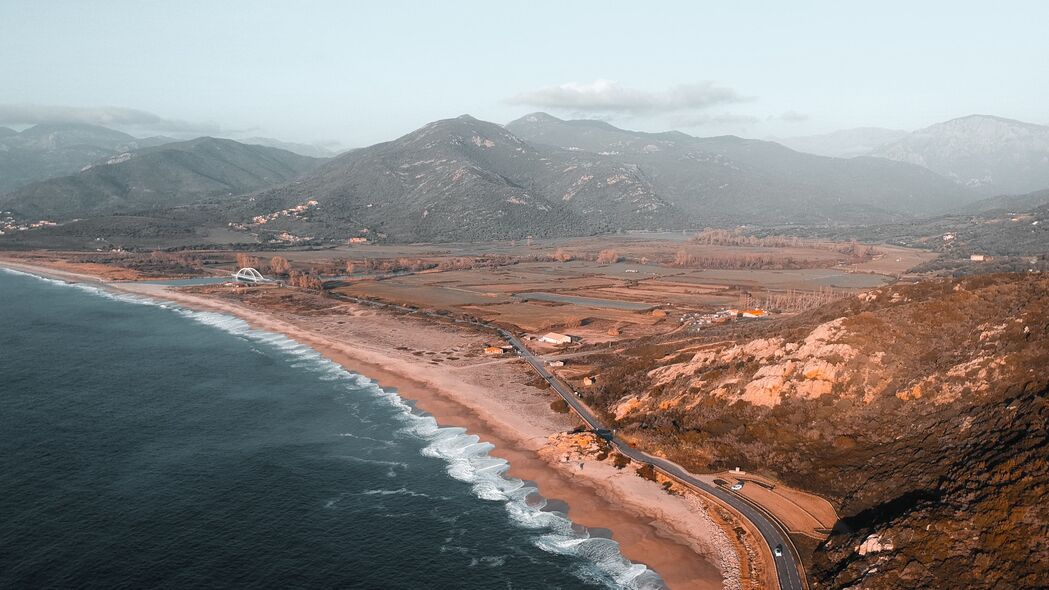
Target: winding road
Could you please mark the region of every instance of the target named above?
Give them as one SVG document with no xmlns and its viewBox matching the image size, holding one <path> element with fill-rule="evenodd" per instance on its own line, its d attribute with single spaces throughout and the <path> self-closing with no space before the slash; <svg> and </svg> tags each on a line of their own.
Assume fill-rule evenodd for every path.
<svg viewBox="0 0 1049 590">
<path fill-rule="evenodd" d="M 778 582 L 780 590 L 805 590 L 806 586 L 803 582 L 799 570 L 800 559 L 796 549 L 781 526 L 760 508 L 740 496 L 720 487 L 702 481 L 672 462 L 637 450 L 618 437 L 611 435 L 607 439 L 624 455 L 635 461 L 648 464 L 689 487 L 715 497 L 733 508 L 754 525 L 765 539 L 771 553 L 776 546 L 783 547 L 783 556 L 774 557 Z M 546 370 L 542 360 L 534 355 L 517 337 L 505 330 L 497 328 L 499 332 L 519 353 L 551 386 L 578 415 L 595 431 L 607 430 L 585 404 L 581 402 L 561 380 Z"/>
<path fill-rule="evenodd" d="M 713 496 L 734 509 L 755 526 L 768 544 L 770 555 L 777 546 L 783 547 L 783 556 L 774 557 L 778 584 L 780 590 L 807 590 L 807 585 L 802 578 L 801 560 L 796 548 L 789 538 L 784 527 L 762 508 L 729 490 L 700 480 L 680 466 L 668 460 L 650 455 L 634 448 L 614 434 L 606 437 L 620 453 L 637 462 L 651 465 L 666 475 L 695 490 Z M 498 332 L 551 386 L 590 428 L 596 431 L 608 431 L 592 411 L 575 396 L 570 388 L 545 368 L 543 361 L 532 353 L 530 349 L 513 334 L 495 325 L 476 320 L 453 319 L 443 315 L 400 305 L 380 302 L 344 295 L 335 295 L 336 299 L 423 315 L 444 321 L 470 324 Z"/>
</svg>

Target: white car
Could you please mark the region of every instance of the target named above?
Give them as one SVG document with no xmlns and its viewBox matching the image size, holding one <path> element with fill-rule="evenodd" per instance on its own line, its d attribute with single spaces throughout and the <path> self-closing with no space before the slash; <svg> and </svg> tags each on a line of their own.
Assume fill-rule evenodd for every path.
<svg viewBox="0 0 1049 590">
<path fill-rule="evenodd" d="M 732 485 L 730 489 L 734 491 L 738 491 L 742 489 L 744 486 L 745 482 L 741 481 L 738 481 L 738 482 Z"/>
<path fill-rule="evenodd" d="M 775 556 L 780 558 L 783 554 L 783 550 L 782 545 L 777 545 L 773 550 Z"/>
</svg>

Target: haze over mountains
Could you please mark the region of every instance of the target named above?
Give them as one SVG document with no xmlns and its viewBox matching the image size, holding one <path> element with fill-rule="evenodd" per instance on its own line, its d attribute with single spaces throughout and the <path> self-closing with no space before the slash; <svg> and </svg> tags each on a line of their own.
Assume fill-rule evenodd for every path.
<svg viewBox="0 0 1049 590">
<path fill-rule="evenodd" d="M 141 139 L 119 131 L 100 126 L 83 124 L 40 124 L 18 132 L 8 128 L 0 128 L 0 195 L 36 181 L 74 173 L 90 163 L 109 156 L 137 149 L 160 145 L 174 140 L 170 138 L 160 137 Z"/>
<path fill-rule="evenodd" d="M 877 128 L 863 128 L 844 130 L 822 135 L 781 139 L 777 141 L 799 151 L 836 157 L 872 156 L 919 165 L 935 172 L 983 196 L 1027 193 L 1049 187 L 1049 127 L 989 115 L 971 115 L 935 124 L 911 133 Z"/>
<path fill-rule="evenodd" d="M 266 137 L 251 137 L 238 140 L 242 143 L 256 145 L 281 149 L 304 156 L 316 158 L 330 158 L 346 150 L 342 149 L 333 149 L 326 145 L 314 144 L 308 144 L 284 141 L 278 139 Z"/>
<path fill-rule="evenodd" d="M 245 227 L 244 242 L 281 232 L 336 241 L 366 230 L 394 241 L 451 241 L 587 235 L 628 230 L 682 229 L 716 225 L 886 223 L 962 211 L 981 198 L 1033 185 L 1028 192 L 1049 187 L 1049 142 L 1044 127 L 991 117 L 969 116 L 908 134 L 874 150 L 884 157 L 835 158 L 796 151 L 774 142 L 728 136 L 700 138 L 679 132 L 649 133 L 626 130 L 595 120 L 566 120 L 534 112 L 504 126 L 465 116 L 433 122 L 403 137 L 324 160 L 247 142 L 267 143 L 308 152 L 311 147 L 258 137 L 240 142 L 210 138 L 179 142 L 166 138 L 138 139 L 118 131 L 88 125 L 38 126 L 20 132 L 0 130 L 1 209 L 14 211 L 20 218 L 61 220 L 130 213 L 184 219 L 187 211 L 167 215 L 166 209 L 207 206 L 208 223 Z M 870 129 L 836 134 L 838 147 L 897 135 L 903 132 Z M 258 226 L 252 220 L 313 201 L 308 214 L 284 215 Z M 1015 203 L 1042 203 L 1036 195 Z"/>
<path fill-rule="evenodd" d="M 873 151 L 882 146 L 899 140 L 908 135 L 907 131 L 874 127 L 861 127 L 850 129 L 839 130 L 824 134 L 808 136 L 780 138 L 774 138 L 775 141 L 797 151 L 830 157 L 847 158 L 870 155 Z"/>
<path fill-rule="evenodd" d="M 933 125 L 910 134 L 897 141 L 874 150 L 871 155 L 923 166 L 974 190 L 983 195 L 1026 193 L 1049 187 L 1049 127 L 996 117 L 981 115 L 973 115 Z"/>
</svg>

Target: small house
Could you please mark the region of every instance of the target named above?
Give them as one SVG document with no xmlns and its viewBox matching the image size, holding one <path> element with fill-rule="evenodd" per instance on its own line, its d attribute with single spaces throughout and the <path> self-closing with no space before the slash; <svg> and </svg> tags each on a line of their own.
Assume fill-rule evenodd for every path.
<svg viewBox="0 0 1049 590">
<path fill-rule="evenodd" d="M 504 348 L 497 346 L 486 346 L 483 351 L 485 355 L 502 355 L 504 352 Z"/>
<path fill-rule="evenodd" d="M 982 262 L 987 260 L 988 258 L 986 255 L 982 254 L 972 254 L 970 257 L 970 261 L 977 262 Z"/>
<path fill-rule="evenodd" d="M 547 365 L 551 367 L 561 367 L 565 366 L 565 362 L 562 360 L 552 360 L 554 361 L 549 361 L 548 360 Z"/>
</svg>

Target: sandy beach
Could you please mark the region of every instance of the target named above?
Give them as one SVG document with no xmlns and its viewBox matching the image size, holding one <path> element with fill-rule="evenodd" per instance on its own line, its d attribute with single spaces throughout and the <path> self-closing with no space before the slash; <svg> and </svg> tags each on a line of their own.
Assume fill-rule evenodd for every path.
<svg viewBox="0 0 1049 590">
<path fill-rule="evenodd" d="M 534 482 L 544 497 L 565 502 L 572 522 L 589 528 L 609 531 L 627 558 L 651 567 L 673 588 L 731 588 L 764 587 L 764 572 L 759 554 L 734 530 L 738 525 L 730 512 L 695 494 L 670 494 L 658 483 L 637 476 L 633 465 L 619 470 L 609 460 L 572 452 L 560 435 L 580 425 L 575 416 L 550 409 L 556 395 L 533 385 L 534 377 L 523 361 L 516 358 L 488 358 L 475 353 L 493 336 L 414 316 L 403 316 L 296 291 L 303 301 L 279 308 L 249 299 L 237 299 L 222 292 L 192 293 L 153 284 L 109 282 L 96 276 L 2 260 L 0 265 L 68 281 L 90 282 L 123 292 L 172 301 L 189 308 L 220 312 L 240 317 L 257 329 L 279 332 L 313 348 L 348 369 L 366 376 L 432 414 L 442 426 L 460 426 L 496 446 L 491 454 L 509 460 L 511 476 Z"/>
</svg>

